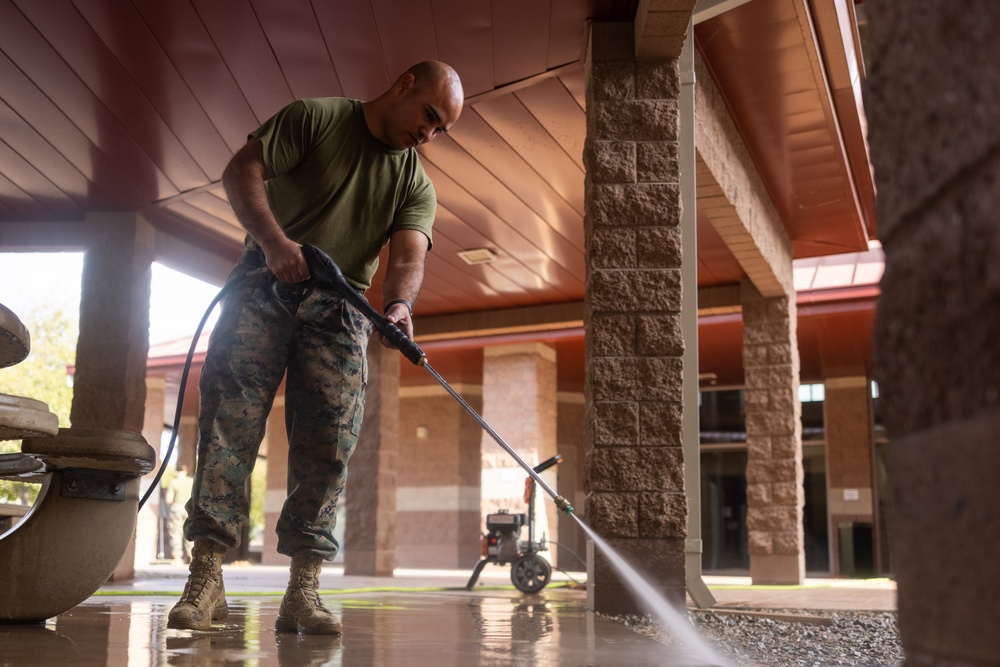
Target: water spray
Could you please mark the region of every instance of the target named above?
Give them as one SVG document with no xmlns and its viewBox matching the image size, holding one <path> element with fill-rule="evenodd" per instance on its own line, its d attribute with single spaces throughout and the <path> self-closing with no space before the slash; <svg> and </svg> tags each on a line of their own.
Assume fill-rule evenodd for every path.
<svg viewBox="0 0 1000 667">
<path fill-rule="evenodd" d="M 559 510 L 571 516 L 575 510 L 567 499 L 559 495 L 540 476 L 449 384 L 428 362 L 425 354 L 418 345 L 393 323 L 377 312 L 363 296 L 347 282 L 338 266 L 325 252 L 310 244 L 304 244 L 301 249 L 308 264 L 312 278 L 316 283 L 331 287 L 362 313 L 371 322 L 375 329 L 412 363 L 425 369 L 501 447 L 522 467 L 541 489 L 551 496 Z"/>
</svg>

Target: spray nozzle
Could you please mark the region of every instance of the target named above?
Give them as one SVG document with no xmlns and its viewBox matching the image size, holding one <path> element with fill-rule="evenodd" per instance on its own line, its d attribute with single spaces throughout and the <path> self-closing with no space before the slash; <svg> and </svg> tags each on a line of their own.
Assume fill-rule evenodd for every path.
<svg viewBox="0 0 1000 667">
<path fill-rule="evenodd" d="M 564 512 L 569 515 L 574 513 L 574 508 L 570 504 L 568 500 L 561 496 L 557 496 L 554 500 L 556 505 L 558 509 Z"/>
</svg>

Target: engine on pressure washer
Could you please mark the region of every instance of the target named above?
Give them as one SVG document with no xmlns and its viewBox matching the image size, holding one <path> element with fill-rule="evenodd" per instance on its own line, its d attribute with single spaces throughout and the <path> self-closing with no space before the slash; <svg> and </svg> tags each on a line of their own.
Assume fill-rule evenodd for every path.
<svg viewBox="0 0 1000 667">
<path fill-rule="evenodd" d="M 524 513 L 512 514 L 505 510 L 501 510 L 497 513 L 487 515 L 486 520 L 487 533 L 483 538 L 483 557 L 499 563 L 507 563 L 512 562 L 520 556 L 520 543 L 521 529 L 527 522 L 527 517 Z"/>
</svg>

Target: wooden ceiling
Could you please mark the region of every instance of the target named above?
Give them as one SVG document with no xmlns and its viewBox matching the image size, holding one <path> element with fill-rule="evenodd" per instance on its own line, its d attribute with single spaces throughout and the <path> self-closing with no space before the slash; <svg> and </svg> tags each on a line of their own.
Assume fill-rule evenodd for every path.
<svg viewBox="0 0 1000 667">
<path fill-rule="evenodd" d="M 432 252 L 419 308 L 423 316 L 581 301 L 584 295 L 584 217 L 585 58 L 589 21 L 632 20 L 639 2 L 623 0 L 0 0 L 0 250 L 72 247 L 81 241 L 76 230 L 89 212 L 139 210 L 160 232 L 227 261 L 236 256 L 243 240 L 219 182 L 223 168 L 251 130 L 292 99 L 313 96 L 374 98 L 410 63 L 432 58 L 452 63 L 463 79 L 468 105 L 452 132 L 419 150 L 440 197 Z M 696 13 L 696 44 L 718 83 L 800 257 L 863 249 L 875 232 L 872 189 L 863 136 L 863 116 L 853 104 L 861 75 L 849 0 L 725 0 L 733 9 L 711 17 Z M 739 264 L 707 222 L 699 221 L 699 286 L 735 284 L 744 276 Z M 159 259 L 191 273 L 222 279 L 217 269 L 187 263 L 175 252 Z M 497 254 L 493 263 L 469 266 L 457 253 L 485 247 Z"/>
</svg>

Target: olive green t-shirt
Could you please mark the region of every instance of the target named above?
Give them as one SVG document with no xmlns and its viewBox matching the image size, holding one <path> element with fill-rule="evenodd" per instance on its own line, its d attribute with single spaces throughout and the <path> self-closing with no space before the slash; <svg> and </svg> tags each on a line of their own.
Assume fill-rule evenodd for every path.
<svg viewBox="0 0 1000 667">
<path fill-rule="evenodd" d="M 367 127 L 360 101 L 338 98 L 315 98 L 299 100 L 285 107 L 249 136 L 262 142 L 264 162 L 272 177 L 266 184 L 270 206 L 286 235 L 298 243 L 310 243 L 326 251 L 337 263 L 350 283 L 361 290 L 367 289 L 378 266 L 378 254 L 394 232 L 402 230 L 418 230 L 427 236 L 429 249 L 436 204 L 435 191 L 414 149 L 395 150 L 375 138 Z M 248 235 L 247 247 L 257 247 Z"/>
</svg>

